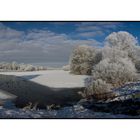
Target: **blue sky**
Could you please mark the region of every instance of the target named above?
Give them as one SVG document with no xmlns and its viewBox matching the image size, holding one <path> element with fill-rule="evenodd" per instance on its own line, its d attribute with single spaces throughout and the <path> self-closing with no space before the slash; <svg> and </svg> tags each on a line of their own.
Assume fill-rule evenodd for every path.
<svg viewBox="0 0 140 140">
<path fill-rule="evenodd" d="M 137 38 L 140 43 L 140 22 L 1 22 L 0 25 L 0 61 L 15 61 L 27 63 L 37 62 L 67 62 L 71 53 L 73 48 L 79 45 L 88 45 L 98 47 L 103 47 L 105 37 L 109 35 L 110 33 L 120 31 L 126 31 L 130 33 Z"/>
<path fill-rule="evenodd" d="M 121 31 L 127 31 L 137 37 L 140 38 L 140 22 L 4 22 L 3 24 L 7 26 L 16 30 L 25 31 L 36 29 L 43 30 L 49 30 L 59 34 L 63 34 L 62 33 L 66 34 L 72 38 L 75 39 L 79 38 L 82 39 L 96 39 L 99 41 L 104 41 L 104 38 L 109 34 L 112 32 Z M 89 37 L 88 35 L 86 36 L 87 31 L 89 33 Z M 96 33 L 95 35 L 91 33 Z M 81 35 L 81 36 L 79 35 L 80 33 Z M 88 28 L 89 30 L 86 29 Z"/>
</svg>

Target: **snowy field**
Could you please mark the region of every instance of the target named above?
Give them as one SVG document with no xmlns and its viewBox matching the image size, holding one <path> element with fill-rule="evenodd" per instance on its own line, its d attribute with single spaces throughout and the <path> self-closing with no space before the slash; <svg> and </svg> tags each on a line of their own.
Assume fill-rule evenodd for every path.
<svg viewBox="0 0 140 140">
<path fill-rule="evenodd" d="M 25 72 L 0 72 L 0 74 L 9 75 L 19 76 L 26 79 L 37 83 L 42 85 L 54 88 L 74 88 L 79 87 L 77 88 L 85 87 L 85 79 L 89 77 L 90 76 L 84 75 L 73 75 L 68 72 L 70 71 L 58 70 L 44 70 L 46 71 L 41 71 Z"/>
</svg>

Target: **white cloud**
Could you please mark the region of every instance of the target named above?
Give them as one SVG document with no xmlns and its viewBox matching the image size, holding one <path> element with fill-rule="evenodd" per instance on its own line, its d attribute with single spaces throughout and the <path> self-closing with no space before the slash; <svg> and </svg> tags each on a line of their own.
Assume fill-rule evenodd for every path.
<svg viewBox="0 0 140 140">
<path fill-rule="evenodd" d="M 64 34 L 59 34 L 46 30 L 31 30 L 26 32 L 20 31 L 15 30 L 5 26 L 2 24 L 0 24 L 0 61 L 9 61 L 30 62 L 39 62 L 44 61 L 48 62 L 53 61 L 57 62 L 58 61 L 68 61 L 69 57 L 70 54 L 73 48 L 74 47 L 80 45 L 85 45 L 85 44 L 93 46 L 99 46 L 102 44 L 94 39 L 90 40 L 78 40 L 71 39 L 68 35 Z"/>
<path fill-rule="evenodd" d="M 90 37 L 93 37 L 99 35 L 101 36 L 105 34 L 103 32 L 99 30 L 99 31 L 85 32 L 79 33 L 78 35 L 82 37 L 88 37 L 86 38 Z"/>
<path fill-rule="evenodd" d="M 78 26 L 76 30 L 80 32 L 85 31 L 90 31 L 94 30 L 95 31 L 100 30 L 100 27 L 91 25 L 87 25 L 85 26 Z"/>
<path fill-rule="evenodd" d="M 104 33 L 109 31 L 111 29 L 116 29 L 117 27 L 122 25 L 121 23 L 117 22 L 80 22 L 82 23 L 77 23 L 76 26 L 76 31 L 80 33 L 78 34 L 81 35 L 83 37 L 92 37 L 104 35 Z"/>
</svg>

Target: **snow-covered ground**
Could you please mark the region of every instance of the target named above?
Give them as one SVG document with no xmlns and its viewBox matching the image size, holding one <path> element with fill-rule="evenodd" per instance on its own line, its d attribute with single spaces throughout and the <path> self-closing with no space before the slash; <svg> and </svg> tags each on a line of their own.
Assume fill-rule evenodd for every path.
<svg viewBox="0 0 140 140">
<path fill-rule="evenodd" d="M 85 79 L 89 77 L 90 76 L 84 75 L 73 75 L 68 72 L 70 71 L 58 70 L 44 70 L 46 71 L 41 71 L 25 72 L 0 72 L 0 74 L 9 75 L 19 76 L 29 80 L 37 83 L 43 85 L 54 88 L 74 88 L 79 87 L 77 88 L 85 87 Z"/>
<path fill-rule="evenodd" d="M 132 116 L 120 114 L 116 114 L 101 112 L 95 112 L 88 109 L 81 107 L 83 106 L 77 105 L 73 105 L 75 106 L 64 107 L 60 109 L 56 110 L 26 110 L 15 108 L 17 109 L 10 109 L 2 107 L 0 107 L 0 118 L 140 118 L 140 116 Z"/>
</svg>

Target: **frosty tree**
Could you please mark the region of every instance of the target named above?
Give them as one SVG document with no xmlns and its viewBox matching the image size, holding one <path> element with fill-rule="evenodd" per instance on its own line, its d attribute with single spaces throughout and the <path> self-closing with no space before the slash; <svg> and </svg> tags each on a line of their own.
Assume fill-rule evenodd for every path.
<svg viewBox="0 0 140 140">
<path fill-rule="evenodd" d="M 101 99 L 107 98 L 111 96 L 107 93 L 111 91 L 112 87 L 112 85 L 108 83 L 107 83 L 101 79 L 97 79 L 97 80 L 92 79 L 90 82 L 91 82 L 86 88 L 85 93 L 82 94 L 84 98 L 85 97 L 91 97 L 91 96 L 95 98 L 100 100 Z"/>
<path fill-rule="evenodd" d="M 77 47 L 73 50 L 73 51 L 72 55 L 70 59 L 70 69 L 71 73 L 76 74 L 86 75 L 87 74 L 91 74 L 92 68 L 94 63 L 95 53 L 95 49 L 93 47 L 85 46 L 79 46 Z"/>
<path fill-rule="evenodd" d="M 118 31 L 120 32 L 114 32 L 107 36 L 105 40 L 105 48 L 106 46 L 108 47 L 115 48 L 121 50 L 122 50 L 128 53 L 128 56 L 133 60 L 131 61 L 135 61 L 135 47 L 136 47 L 138 42 L 136 38 L 134 36 L 127 32 L 123 31 Z"/>
<path fill-rule="evenodd" d="M 137 44 L 137 40 L 134 36 L 127 32 L 123 31 L 118 31 L 120 32 L 114 32 L 110 34 L 110 35 L 106 37 L 105 42 L 106 40 L 106 46 L 111 47 L 117 47 L 119 49 L 123 50 L 127 50 L 131 48 L 134 48 Z"/>
<path fill-rule="evenodd" d="M 105 47 L 102 49 L 102 59 L 106 59 L 107 58 L 111 59 L 115 58 L 113 59 L 124 58 L 128 58 L 128 52 L 123 50 L 118 49 L 114 47 L 115 48 Z"/>
<path fill-rule="evenodd" d="M 125 84 L 126 82 L 135 81 L 136 79 L 136 70 L 134 65 L 132 61 L 126 58 L 121 58 L 113 59 L 115 58 L 111 59 L 108 58 L 103 60 L 97 65 L 96 65 L 93 71 L 93 76 L 95 80 L 97 79 L 101 79 L 107 82 L 108 83 L 112 84 L 114 86 L 119 86 Z"/>
<path fill-rule="evenodd" d="M 118 87 L 128 82 L 137 81 L 135 64 L 136 60 L 138 60 L 138 57 L 136 57 L 136 49 L 137 41 L 135 37 L 134 37 L 130 34 L 127 32 L 121 31 L 119 32 L 114 32 L 109 35 L 105 40 L 105 46 L 102 50 L 102 60 L 96 65 L 94 65 L 92 73 L 92 77 L 88 84 L 87 88 L 87 92 L 86 95 L 88 96 L 92 96 L 102 99 L 100 98 L 105 98 L 103 95 L 111 90 L 111 88 Z M 138 61 L 137 61 L 137 68 L 140 69 L 139 64 L 140 61 Z M 109 94 L 110 95 L 113 93 Z M 106 98 L 108 95 L 107 93 L 107 95 Z"/>
<path fill-rule="evenodd" d="M 137 46 L 135 49 L 135 61 L 134 61 L 136 69 L 137 69 L 137 72 L 140 72 L 140 46 Z"/>
</svg>

